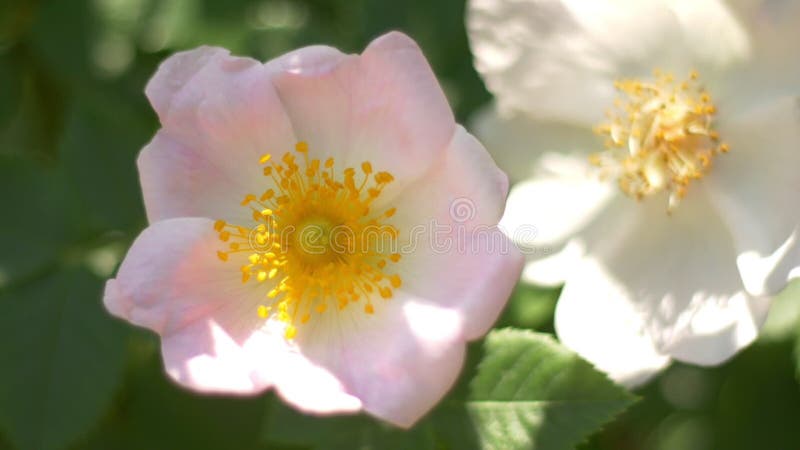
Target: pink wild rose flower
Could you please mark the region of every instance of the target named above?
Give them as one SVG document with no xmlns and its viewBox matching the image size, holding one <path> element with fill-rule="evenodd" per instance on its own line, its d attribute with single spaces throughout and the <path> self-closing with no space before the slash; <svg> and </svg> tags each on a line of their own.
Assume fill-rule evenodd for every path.
<svg viewBox="0 0 800 450">
<path fill-rule="evenodd" d="M 222 48 L 204 47 L 176 54 L 163 62 L 145 91 L 163 126 L 139 155 L 138 164 L 149 225 L 135 241 L 115 277 L 107 283 L 104 302 L 111 313 L 160 334 L 165 370 L 179 384 L 200 392 L 255 394 L 271 388 L 300 411 L 324 414 L 364 411 L 401 427 L 409 427 L 438 402 L 457 379 L 464 357 L 466 342 L 484 335 L 499 315 L 522 269 L 522 256 L 495 227 L 502 214 L 508 183 L 481 144 L 456 122 L 434 74 L 415 42 L 396 31 L 374 40 L 361 55 L 348 55 L 326 45 L 302 48 L 265 63 L 234 56 Z"/>
</svg>

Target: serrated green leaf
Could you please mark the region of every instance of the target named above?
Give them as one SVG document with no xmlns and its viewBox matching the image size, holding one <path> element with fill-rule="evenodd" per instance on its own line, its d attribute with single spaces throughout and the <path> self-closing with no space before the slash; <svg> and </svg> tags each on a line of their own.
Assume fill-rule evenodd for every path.
<svg viewBox="0 0 800 450">
<path fill-rule="evenodd" d="M 472 383 L 472 395 L 467 407 L 475 424 L 483 449 L 543 449 L 548 450 L 571 449 L 633 403 L 634 397 L 576 355 L 563 347 L 548 335 L 519 330 L 507 329 L 492 332 L 486 340 L 486 356 L 479 366 L 477 375 Z"/>
<path fill-rule="evenodd" d="M 21 450 L 46 450 L 66 448 L 72 441 L 88 431 L 110 404 L 122 377 L 125 355 L 126 330 L 105 312 L 101 303 L 102 281 L 82 271 L 72 271 L 58 273 L 16 289 L 3 291 L 0 297 L 0 359 L 4 363 L 0 375 L 0 427 L 14 445 Z"/>
</svg>

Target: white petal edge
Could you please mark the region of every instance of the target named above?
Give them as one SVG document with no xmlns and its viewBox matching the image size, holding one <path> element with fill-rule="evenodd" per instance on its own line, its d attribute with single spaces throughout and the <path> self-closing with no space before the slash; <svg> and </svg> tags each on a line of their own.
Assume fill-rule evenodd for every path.
<svg viewBox="0 0 800 450">
<path fill-rule="evenodd" d="M 705 186 L 733 235 L 737 250 L 737 261 L 742 279 L 749 293 L 757 296 L 777 294 L 785 287 L 791 275 L 800 265 L 800 211 L 797 205 L 800 197 L 800 134 L 800 98 L 795 96 L 767 103 L 733 117 L 720 124 L 720 134 L 732 147 L 731 152 L 716 158 L 714 168 L 707 178 Z"/>
</svg>

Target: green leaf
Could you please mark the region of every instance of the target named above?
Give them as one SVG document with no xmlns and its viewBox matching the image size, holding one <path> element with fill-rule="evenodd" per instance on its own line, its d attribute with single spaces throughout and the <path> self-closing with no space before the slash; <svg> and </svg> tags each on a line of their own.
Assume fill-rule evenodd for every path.
<svg viewBox="0 0 800 450">
<path fill-rule="evenodd" d="M 168 378 L 161 361 L 158 340 L 149 332 L 142 331 L 137 333 L 132 341 L 130 368 L 125 390 L 97 431 L 78 447 L 84 450 L 173 450 L 177 449 L 210 450 L 225 449 L 250 450 L 256 448 L 263 419 L 265 403 L 262 397 L 250 397 L 207 395 L 195 393 L 181 387 Z"/>
<path fill-rule="evenodd" d="M 794 348 L 794 356 L 796 371 L 796 375 L 799 382 L 800 380 L 800 333 L 798 333 L 795 339 Z"/>
<path fill-rule="evenodd" d="M 308 446 L 316 450 L 348 450 L 353 449 L 374 450 L 435 449 L 434 439 L 430 429 L 430 423 L 422 423 L 407 431 L 383 423 L 364 415 L 335 416 L 331 417 L 317 417 L 307 416 L 297 412 L 275 399 L 272 403 L 264 433 L 264 439 L 271 443 L 300 446 Z"/>
<path fill-rule="evenodd" d="M 12 55 L 4 54 L 0 50 L 0 130 L 4 128 L 7 122 L 12 119 L 16 113 L 19 106 L 23 84 L 23 76 L 19 66 L 19 60 Z"/>
<path fill-rule="evenodd" d="M 128 231 L 141 229 L 146 224 L 136 163 L 137 154 L 152 136 L 154 130 L 136 116 L 134 111 L 122 104 L 112 105 L 106 102 L 92 102 L 87 98 L 76 103 L 69 113 L 61 146 L 61 155 L 66 176 L 83 203 L 83 221 L 90 230 L 106 230 L 110 229 Z"/>
<path fill-rule="evenodd" d="M 472 383 L 472 395 L 467 406 L 474 422 L 483 448 L 524 449 L 544 449 L 548 450 L 571 449 L 633 403 L 634 397 L 576 355 L 555 342 L 550 336 L 527 331 L 506 329 L 492 332 L 486 340 L 486 356 L 479 366 L 477 375 Z"/>
<path fill-rule="evenodd" d="M 536 286 L 522 282 L 515 287 L 509 300 L 508 305 L 499 321 L 499 326 L 533 329 L 541 331 L 552 331 L 556 303 L 562 289 Z"/>
<path fill-rule="evenodd" d="M 40 64 L 30 52 L 24 49 L 15 51 L 4 58 L 6 64 L 12 64 L 13 68 L 5 71 L 4 82 L 11 83 L 8 87 L 14 91 L 13 95 L 9 96 L 0 91 L 0 101 L 9 103 L 0 110 L 0 155 L 25 155 L 52 161 L 56 156 L 58 144 L 62 130 L 65 95 L 60 85 L 50 72 Z"/>
<path fill-rule="evenodd" d="M 126 330 L 106 313 L 101 303 L 102 281 L 83 271 L 70 271 L 57 273 L 13 290 L 0 292 L 0 361 L 4 362 L 0 375 L 0 428 L 11 443 L 21 450 L 41 450 L 62 449 L 90 429 L 110 404 L 122 377 L 125 354 Z"/>
<path fill-rule="evenodd" d="M 49 165 L 42 165 L 28 159 L 0 157 L 0 178 L 3 182 L 3 187 L 0 191 L 0 203 L 11 206 L 13 213 L 6 215 L 0 223 L 0 288 L 27 278 L 42 276 L 44 272 L 53 269 L 71 245 L 79 240 L 79 226 L 80 216 L 77 206 L 79 202 L 65 181 L 63 169 Z"/>
</svg>

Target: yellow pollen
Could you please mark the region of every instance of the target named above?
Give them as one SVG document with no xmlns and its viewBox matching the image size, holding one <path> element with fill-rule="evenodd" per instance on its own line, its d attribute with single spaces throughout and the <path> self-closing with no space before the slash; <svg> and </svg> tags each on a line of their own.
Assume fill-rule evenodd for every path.
<svg viewBox="0 0 800 450">
<path fill-rule="evenodd" d="M 668 195 L 667 212 L 674 210 L 686 194 L 690 182 L 701 178 L 710 170 L 714 156 L 729 151 L 729 145 L 720 142 L 719 134 L 711 127 L 717 110 L 710 95 L 698 84 L 699 74 L 693 70 L 686 81 L 676 82 L 674 75 L 656 70 L 654 79 L 650 81 L 630 79 L 616 81 L 614 85 L 621 95 L 614 103 L 615 108 L 606 114 L 610 121 L 596 127 L 595 132 L 605 141 L 605 150 L 590 156 L 590 162 L 600 168 L 601 178 L 615 178 L 621 190 L 627 195 L 638 200 L 664 192 Z"/>
<path fill-rule="evenodd" d="M 293 153 L 285 153 L 279 158 L 267 153 L 258 160 L 270 186 L 259 196 L 248 192 L 239 203 L 250 211 L 253 222 L 250 226 L 234 225 L 218 219 L 214 224 L 214 229 L 231 250 L 217 253 L 219 260 L 226 261 L 235 258 L 239 261 L 242 283 L 254 282 L 263 284 L 264 294 L 261 304 L 252 305 L 256 314 L 263 319 L 274 318 L 287 324 L 284 332 L 286 339 L 294 339 L 300 326 L 329 310 L 338 311 L 363 300 L 363 312 L 368 315 L 376 314 L 375 299 L 390 299 L 402 284 L 401 275 L 391 272 L 387 261 L 398 263 L 402 257 L 396 251 L 399 229 L 384 222 L 396 214 L 396 208 L 378 209 L 372 205 L 395 176 L 385 171 L 374 172 L 371 162 L 363 162 L 359 168 L 347 167 L 337 171 L 335 158 L 323 161 L 309 157 L 309 145 L 305 142 L 298 142 Z"/>
</svg>

